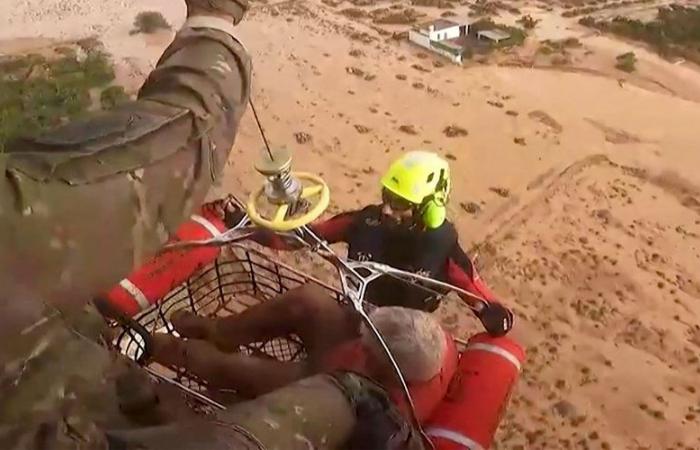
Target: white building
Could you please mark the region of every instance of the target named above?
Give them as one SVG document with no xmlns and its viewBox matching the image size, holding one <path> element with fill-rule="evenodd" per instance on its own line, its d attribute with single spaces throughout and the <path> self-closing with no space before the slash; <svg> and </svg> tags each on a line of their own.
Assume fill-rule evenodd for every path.
<svg viewBox="0 0 700 450">
<path fill-rule="evenodd" d="M 433 21 L 419 26 L 409 31 L 409 40 L 414 43 L 450 59 L 454 62 L 458 63 L 462 63 L 462 57 L 463 45 L 457 42 L 451 42 L 467 36 L 469 25 L 465 23 L 460 23 L 442 19 L 438 19 Z"/>
</svg>

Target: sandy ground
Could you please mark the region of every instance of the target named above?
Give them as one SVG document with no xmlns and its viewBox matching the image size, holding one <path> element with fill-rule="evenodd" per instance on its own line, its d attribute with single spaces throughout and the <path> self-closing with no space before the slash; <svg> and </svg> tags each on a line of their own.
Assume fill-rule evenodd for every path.
<svg viewBox="0 0 700 450">
<path fill-rule="evenodd" d="M 529 357 L 516 397 L 499 432 L 498 449 L 700 449 L 700 359 L 700 277 L 700 182 L 700 134 L 700 77 L 696 67 L 673 65 L 635 45 L 596 35 L 559 16 L 524 5 L 543 19 L 538 39 L 578 37 L 585 47 L 573 52 L 573 64 L 558 68 L 502 67 L 484 64 L 461 69 L 376 33 L 371 27 L 338 14 L 348 3 L 335 7 L 302 1 L 254 10 L 238 29 L 255 60 L 254 100 L 271 143 L 293 149 L 297 168 L 323 174 L 334 193 L 330 213 L 378 200 L 378 172 L 405 149 L 426 148 L 437 150 L 452 161 L 455 185 L 450 211 L 466 247 L 477 245 L 482 274 L 519 316 L 514 335 L 526 345 Z M 184 10 L 178 2 L 105 2 L 116 16 L 84 8 L 67 12 L 65 23 L 104 27 L 106 45 L 121 59 L 120 76 L 136 89 L 141 75 L 151 66 L 173 33 L 148 38 L 127 35 L 136 12 L 157 6 L 177 28 Z M 263 147 L 251 114 L 245 116 L 224 182 L 211 196 L 233 192 L 243 197 L 260 183 L 250 164 Z M 0 38 L 34 37 L 67 38 L 72 30 L 41 26 L 52 21 L 44 14 L 44 19 L 25 29 L 18 14 L 9 25 L 0 20 Z M 440 312 L 446 324 L 464 338 L 479 328 L 460 305 L 450 304 Z M 640 60 L 638 73 L 629 76 L 613 69 L 615 55 L 633 49 Z M 451 125 L 466 129 L 466 136 L 448 138 L 443 131 Z M 13 11 L 28 2 L 13 1 Z M 526 58 L 530 43 L 518 58 Z"/>
</svg>

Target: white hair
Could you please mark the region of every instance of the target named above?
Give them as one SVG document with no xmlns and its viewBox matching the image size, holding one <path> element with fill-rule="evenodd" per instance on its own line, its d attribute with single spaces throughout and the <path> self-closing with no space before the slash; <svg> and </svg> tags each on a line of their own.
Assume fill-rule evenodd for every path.
<svg viewBox="0 0 700 450">
<path fill-rule="evenodd" d="M 445 332 L 439 323 L 432 315 L 418 310 L 400 307 L 380 307 L 369 314 L 370 319 L 382 336 L 407 381 L 421 382 L 429 380 L 439 373 L 447 349 L 447 345 Z M 372 332 L 364 323 L 362 329 L 362 341 L 372 356 L 378 361 L 389 361 Z"/>
</svg>

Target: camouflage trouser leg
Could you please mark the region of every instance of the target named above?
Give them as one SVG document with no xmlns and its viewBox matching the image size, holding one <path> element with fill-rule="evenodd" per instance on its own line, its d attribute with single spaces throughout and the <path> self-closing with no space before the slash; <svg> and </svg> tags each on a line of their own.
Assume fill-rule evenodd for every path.
<svg viewBox="0 0 700 450">
<path fill-rule="evenodd" d="M 259 439 L 266 449 L 271 450 L 276 448 L 288 450 L 326 449 L 331 450 L 340 448 L 350 437 L 355 425 L 355 414 L 354 407 L 335 381 L 328 375 L 318 375 L 297 382 L 251 401 L 236 405 L 226 413 L 225 418 L 243 427 Z"/>
<path fill-rule="evenodd" d="M 266 450 L 376 450 L 424 450 L 421 438 L 403 417 L 382 387 L 365 377 L 346 372 L 318 375 L 292 384 L 252 401 L 234 406 L 219 418 L 224 422 L 234 423 L 242 427 L 257 438 L 262 448 Z"/>
<path fill-rule="evenodd" d="M 180 422 L 164 426 L 117 432 L 107 432 L 106 439 L 108 446 L 108 450 L 207 450 L 266 450 L 255 437 L 241 427 L 233 424 L 211 421 L 204 422 L 199 418 L 194 418 L 189 422 Z"/>
<path fill-rule="evenodd" d="M 355 427 L 355 409 L 351 401 L 335 380 L 327 375 L 318 375 L 292 384 L 250 401 L 231 406 L 228 410 L 218 413 L 215 417 L 174 424 L 163 427 L 123 432 L 107 433 L 115 444 L 139 444 L 150 450 L 227 450 L 231 449 L 242 450 L 338 450 L 348 441 Z"/>
</svg>

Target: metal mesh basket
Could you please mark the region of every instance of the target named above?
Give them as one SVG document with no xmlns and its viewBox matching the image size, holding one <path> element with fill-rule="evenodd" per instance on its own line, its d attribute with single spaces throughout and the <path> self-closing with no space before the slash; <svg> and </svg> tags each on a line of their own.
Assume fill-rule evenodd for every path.
<svg viewBox="0 0 700 450">
<path fill-rule="evenodd" d="M 302 273 L 280 262 L 274 261 L 264 253 L 246 246 L 236 245 L 224 248 L 214 263 L 200 270 L 154 305 L 138 314 L 134 319 L 150 333 L 163 332 L 177 335 L 170 323 L 169 318 L 174 311 L 185 309 L 203 316 L 219 317 L 237 314 L 258 303 L 270 300 L 290 289 L 309 282 L 317 284 L 329 292 L 336 301 L 345 303 L 342 293 L 329 285 Z M 252 344 L 241 349 L 243 353 L 286 361 L 294 361 L 305 357 L 305 350 L 298 336 L 291 335 L 286 337 Z M 205 382 L 179 369 L 163 367 L 155 363 L 148 367 L 152 372 L 177 383 L 189 390 L 214 398 L 228 393 L 208 389 Z M 130 327 L 119 329 L 115 344 L 120 351 L 135 360 L 144 350 L 144 339 Z"/>
</svg>

